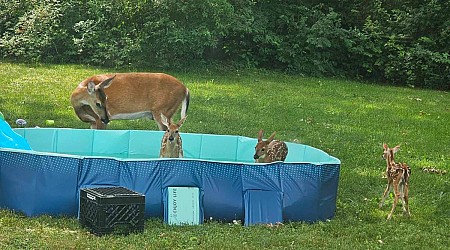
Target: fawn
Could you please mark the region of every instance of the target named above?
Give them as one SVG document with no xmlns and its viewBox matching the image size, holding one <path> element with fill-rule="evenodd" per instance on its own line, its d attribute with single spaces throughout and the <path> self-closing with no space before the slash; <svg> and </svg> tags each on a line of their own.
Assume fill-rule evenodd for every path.
<svg viewBox="0 0 450 250">
<path fill-rule="evenodd" d="M 162 138 L 161 145 L 160 154 L 160 158 L 183 158 L 182 140 L 179 133 L 179 129 L 184 122 L 187 116 L 181 118 L 178 123 L 173 123 L 172 119 L 168 120 L 166 116 L 161 113 L 161 121 L 167 128 Z"/>
<path fill-rule="evenodd" d="M 402 200 L 403 211 L 405 215 L 410 216 L 410 211 L 408 205 L 408 196 L 409 186 L 408 184 L 411 171 L 410 167 L 404 163 L 395 163 L 394 158 L 394 154 L 399 151 L 400 146 L 399 145 L 393 148 L 389 148 L 387 144 L 383 144 L 384 151 L 383 153 L 383 157 L 386 161 L 387 165 L 386 170 L 386 174 L 388 181 L 388 183 L 383 195 L 383 196 L 379 205 L 380 209 L 384 205 L 384 201 L 389 194 L 392 188 L 394 189 L 394 194 L 395 196 L 393 205 L 391 210 L 386 220 L 390 220 L 393 214 L 397 204 L 400 197 Z"/>
<path fill-rule="evenodd" d="M 268 163 L 276 161 L 284 161 L 288 153 L 288 149 L 286 143 L 278 140 L 274 140 L 276 132 L 273 132 L 271 136 L 265 141 L 262 140 L 263 135 L 264 131 L 261 129 L 258 134 L 258 141 L 255 147 L 255 151 L 254 158 L 256 163 Z"/>
</svg>

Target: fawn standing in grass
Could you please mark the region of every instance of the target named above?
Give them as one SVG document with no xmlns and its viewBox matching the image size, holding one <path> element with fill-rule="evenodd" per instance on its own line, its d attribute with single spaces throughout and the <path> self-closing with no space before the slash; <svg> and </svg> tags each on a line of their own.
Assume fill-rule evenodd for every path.
<svg viewBox="0 0 450 250">
<path fill-rule="evenodd" d="M 273 140 L 275 136 L 276 132 L 273 132 L 271 136 L 265 141 L 262 140 L 263 135 L 264 131 L 261 129 L 258 134 L 258 141 L 255 147 L 255 151 L 254 158 L 256 163 L 267 163 L 277 161 L 284 161 L 288 153 L 288 149 L 286 144 L 282 141 L 277 140 Z"/>
<path fill-rule="evenodd" d="M 399 145 L 393 148 L 389 148 L 387 144 L 383 144 L 384 151 L 383 153 L 383 157 L 386 161 L 387 165 L 386 170 L 386 174 L 388 181 L 388 183 L 383 195 L 383 196 L 379 205 L 380 209 L 382 207 L 386 198 L 389 194 L 392 188 L 394 189 L 394 194 L 395 196 L 393 205 L 391 210 L 386 220 L 390 220 L 393 214 L 400 197 L 402 199 L 403 211 L 405 215 L 410 216 L 410 213 L 408 205 L 408 195 L 409 187 L 408 183 L 411 172 L 410 168 L 407 164 L 403 163 L 395 163 L 394 159 L 394 155 L 399 149 Z"/>
<path fill-rule="evenodd" d="M 187 116 L 183 117 L 178 123 L 173 123 L 172 119 L 168 120 L 161 112 L 161 121 L 167 128 L 162 138 L 161 145 L 160 154 L 160 158 L 183 158 L 182 140 L 179 133 L 179 129 L 184 122 Z"/>
</svg>

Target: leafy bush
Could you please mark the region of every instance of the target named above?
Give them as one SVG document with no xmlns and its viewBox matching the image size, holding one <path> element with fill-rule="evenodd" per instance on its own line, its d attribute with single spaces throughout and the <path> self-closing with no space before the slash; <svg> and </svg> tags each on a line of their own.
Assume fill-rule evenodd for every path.
<svg viewBox="0 0 450 250">
<path fill-rule="evenodd" d="M 59 29 L 60 21 L 64 12 L 64 7 L 56 0 L 46 0 L 42 1 L 28 1 L 29 4 L 25 3 L 20 4 L 16 2 L 11 2 L 9 6 L 14 10 L 16 10 L 18 14 L 11 13 L 12 16 L 16 17 L 14 24 L 3 21 L 5 23 L 4 30 L 0 44 L 4 52 L 4 55 L 27 60 L 38 61 L 43 57 L 52 58 L 57 58 L 59 53 L 65 51 L 64 44 L 67 35 L 63 30 Z"/>
<path fill-rule="evenodd" d="M 129 1 L 116 1 L 112 5 L 110 1 L 80 1 L 70 7 L 73 14 L 73 20 L 69 23 L 68 28 L 71 32 L 75 51 L 72 52 L 80 62 L 97 65 L 114 66 L 118 67 L 131 64 L 136 64 L 135 56 L 141 53 L 140 45 L 141 39 L 139 28 L 142 24 L 138 18 L 145 13 L 143 1 L 131 0 Z"/>
<path fill-rule="evenodd" d="M 330 9 L 323 10 L 319 7 L 309 8 L 301 5 L 280 1 L 264 2 L 255 4 L 251 10 L 241 11 L 246 18 L 234 25 L 229 36 L 225 38 L 226 52 L 228 56 L 234 60 L 241 60 L 248 64 L 268 68 L 274 68 L 307 75 L 333 75 L 341 73 L 336 58 L 341 58 L 343 45 L 345 32 L 340 26 L 340 19 L 337 13 Z"/>
<path fill-rule="evenodd" d="M 166 1 L 154 2 L 146 16 L 142 31 L 145 36 L 142 41 L 142 48 L 147 59 L 147 63 L 165 66 L 186 66 L 199 61 L 213 59 L 218 57 L 209 52 L 220 50 L 219 46 L 222 38 L 226 35 L 234 17 L 234 12 L 231 4 L 224 0 L 219 0 L 207 1 L 199 0 L 191 1 L 168 0 Z"/>
<path fill-rule="evenodd" d="M 393 84 L 445 89 L 449 89 L 450 65 L 449 60 L 450 42 L 450 2 L 442 0 L 422 1 L 401 0 L 397 1 L 380 0 L 364 2 L 353 0 L 323 2 L 315 0 L 302 1 L 288 0 L 210 0 L 133 0 L 119 1 L 99 0 L 0 0 L 0 52 L 3 57 L 31 61 L 79 63 L 118 67 L 154 67 L 187 68 L 213 64 L 222 66 L 269 68 L 297 74 L 320 76 L 346 76 L 386 82 Z"/>
<path fill-rule="evenodd" d="M 375 80 L 388 82 L 392 84 L 444 89 L 450 89 L 449 79 L 450 75 L 449 53 L 450 49 L 448 43 L 443 42 L 442 38 L 450 39 L 449 25 L 450 19 L 444 12 L 450 10 L 450 2 L 430 1 L 426 3 L 415 2 L 399 9 L 393 2 L 373 1 L 373 6 L 369 6 L 370 11 L 362 27 L 350 29 L 347 46 L 353 65 L 348 71 L 353 75 Z"/>
<path fill-rule="evenodd" d="M 337 13 L 332 10 L 322 10 L 318 8 L 305 9 L 301 12 L 297 10 L 293 9 L 292 14 L 297 13 L 301 15 L 292 17 L 295 20 L 300 20 L 300 22 L 292 22 L 283 17 L 284 24 L 289 26 L 290 33 L 284 37 L 283 42 L 279 50 L 281 52 L 278 57 L 280 61 L 286 63 L 286 67 L 291 71 L 308 75 L 337 75 L 341 74 L 338 68 L 339 61 L 345 53 L 341 53 L 345 36 L 345 32 L 340 26 L 340 19 Z"/>
</svg>

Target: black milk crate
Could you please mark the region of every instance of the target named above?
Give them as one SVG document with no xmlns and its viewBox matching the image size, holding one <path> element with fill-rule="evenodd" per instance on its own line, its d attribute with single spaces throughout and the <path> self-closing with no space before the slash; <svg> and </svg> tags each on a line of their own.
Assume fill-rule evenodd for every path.
<svg viewBox="0 0 450 250">
<path fill-rule="evenodd" d="M 95 188 L 80 188 L 80 203 L 79 220 L 81 225 L 90 229 L 91 232 L 97 235 L 103 235 L 109 233 L 118 233 L 127 234 L 133 232 L 143 232 L 144 226 L 145 195 L 140 194 L 124 187 L 99 187 Z"/>
</svg>

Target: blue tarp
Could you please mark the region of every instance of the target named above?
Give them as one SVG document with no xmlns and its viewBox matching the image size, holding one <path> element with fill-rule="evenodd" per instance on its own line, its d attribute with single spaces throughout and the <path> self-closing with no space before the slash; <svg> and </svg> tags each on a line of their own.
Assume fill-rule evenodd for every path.
<svg viewBox="0 0 450 250">
<path fill-rule="evenodd" d="M 252 163 L 252 157 L 256 139 L 237 136 L 224 136 L 182 133 L 186 159 L 156 159 L 162 134 L 158 131 L 112 131 L 57 129 L 18 129 L 17 132 L 25 137 L 35 151 L 8 149 L 0 149 L 0 206 L 21 211 L 30 216 L 44 214 L 78 216 L 79 189 L 83 187 L 106 186 L 122 186 L 146 195 L 145 217 L 164 217 L 165 190 L 169 187 L 198 187 L 202 195 L 202 218 L 227 221 L 242 220 L 247 225 L 258 223 L 274 223 L 284 221 L 314 221 L 323 220 L 333 217 L 335 212 L 340 165 L 340 161 L 320 150 L 301 144 L 288 143 L 289 152 L 288 159 L 283 163 L 260 164 Z M 221 148 L 217 154 L 218 160 L 213 159 L 215 155 L 211 149 L 212 144 Z M 72 142 L 73 148 L 70 148 L 62 142 Z M 83 142 L 84 148 L 77 142 L 81 138 Z M 67 155 L 71 151 L 81 155 Z M 37 152 L 42 147 L 47 152 Z M 114 147 L 112 142 L 121 144 Z M 106 154 L 122 157 L 110 157 Z"/>
</svg>

